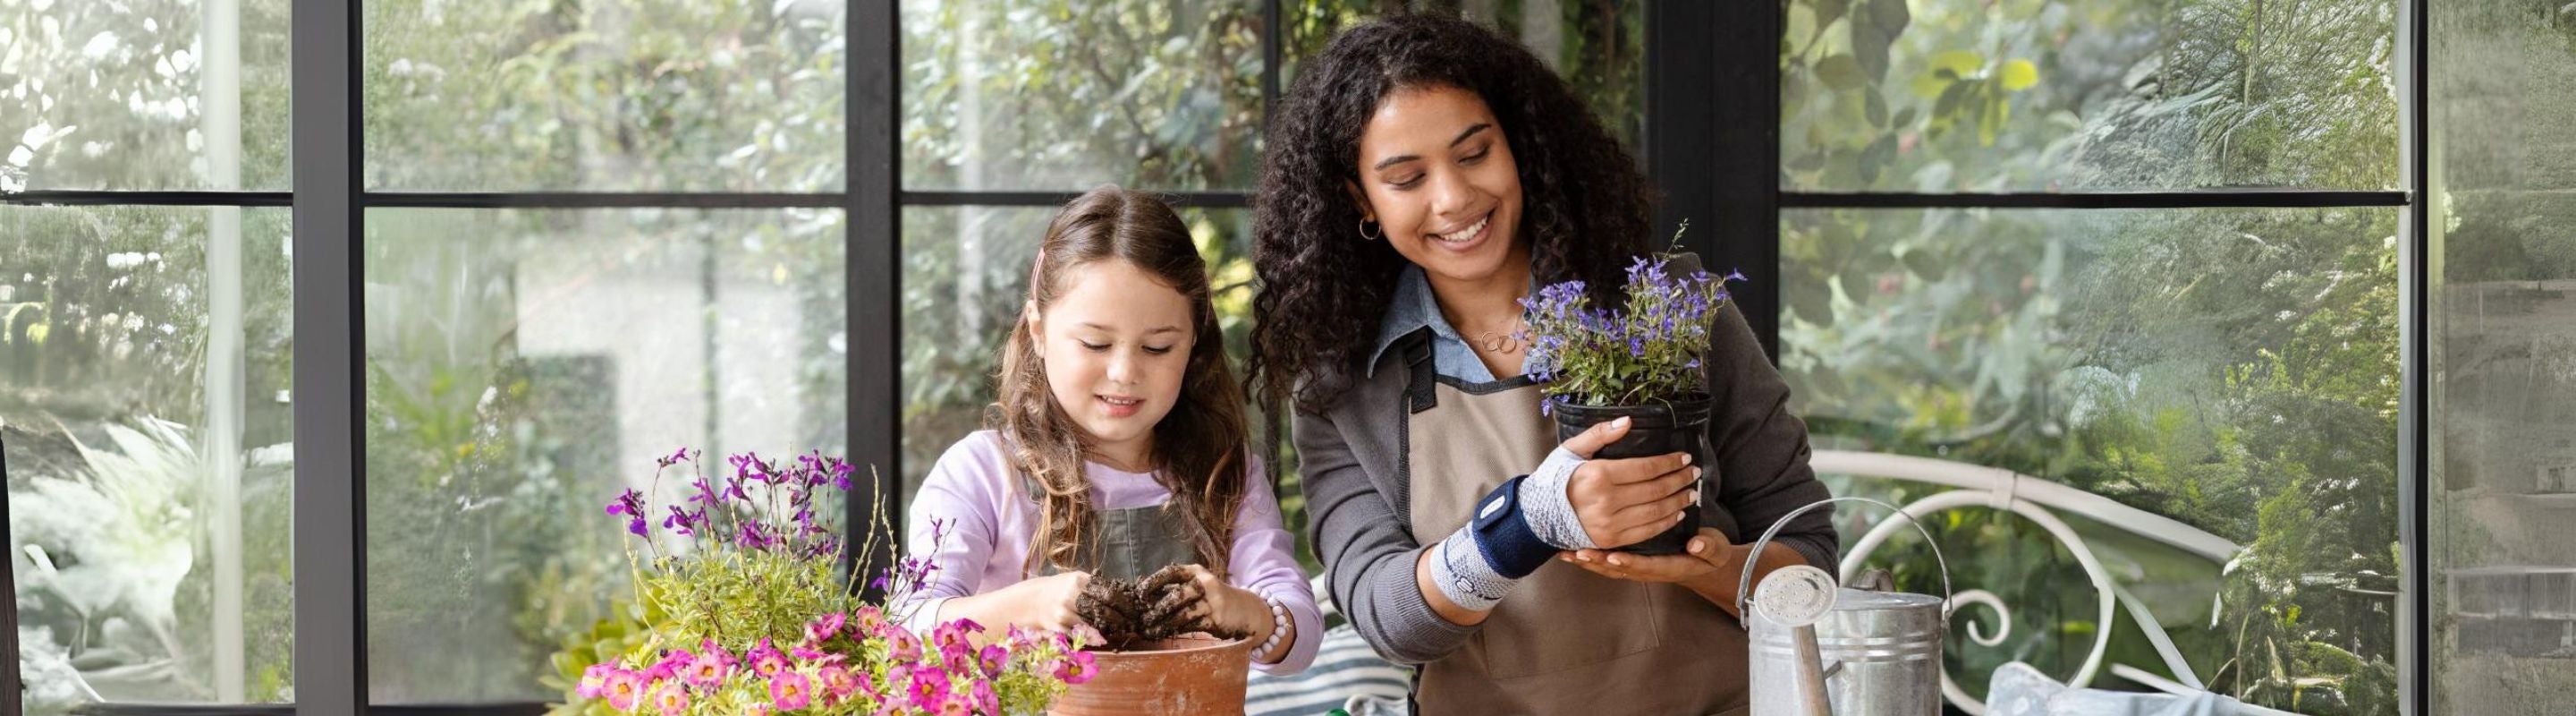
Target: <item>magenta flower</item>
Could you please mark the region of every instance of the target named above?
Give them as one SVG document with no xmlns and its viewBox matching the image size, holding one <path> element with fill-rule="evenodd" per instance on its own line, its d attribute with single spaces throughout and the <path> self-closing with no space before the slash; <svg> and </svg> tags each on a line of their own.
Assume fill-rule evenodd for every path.
<svg viewBox="0 0 2576 716">
<path fill-rule="evenodd" d="M 890 648 L 890 656 L 893 660 L 901 662 L 912 662 L 918 660 L 922 654 L 922 644 L 908 632 L 898 631 L 888 636 Z"/>
<path fill-rule="evenodd" d="M 1097 673 L 1094 654 L 1086 651 L 1075 651 L 1059 662 L 1054 672 L 1056 678 L 1070 685 L 1079 685 L 1090 681 Z"/>
<path fill-rule="evenodd" d="M 790 665 L 786 656 L 771 645 L 770 640 L 764 637 L 755 648 L 747 652 L 745 657 L 751 664 L 752 669 L 761 676 L 774 678 L 782 671 L 787 670 Z"/>
<path fill-rule="evenodd" d="M 606 679 L 602 689 L 603 694 L 611 707 L 620 710 L 632 710 L 644 696 L 645 683 L 640 673 L 623 669 L 615 669 Z"/>
<path fill-rule="evenodd" d="M 769 693 L 771 697 L 771 705 L 781 711 L 791 711 L 804 708 L 809 704 L 812 691 L 810 680 L 802 674 L 794 671 L 783 671 L 771 677 L 769 683 Z"/>
<path fill-rule="evenodd" d="M 647 672 L 647 681 L 658 681 L 680 675 L 696 657 L 684 647 L 666 650 L 662 659 L 656 662 Z"/>
<path fill-rule="evenodd" d="M 711 651 L 698 655 L 681 669 L 681 681 L 697 686 L 712 688 L 720 685 L 731 671 L 732 660 L 718 651 Z"/>
<path fill-rule="evenodd" d="M 819 643 L 838 635 L 846 625 L 846 617 L 840 613 L 831 613 L 819 618 L 807 626 L 807 635 L 810 643 Z"/>
<path fill-rule="evenodd" d="M 846 698 L 859 691 L 861 684 L 866 678 L 866 674 L 856 674 L 847 668 L 837 664 L 824 666 L 819 672 L 821 690 L 828 695 L 828 701 L 836 702 L 840 699 Z"/>
<path fill-rule="evenodd" d="M 659 710 L 663 716 L 684 716 L 690 704 L 690 699 L 686 689 L 678 683 L 666 683 L 654 690 L 652 702 Z"/>
<path fill-rule="evenodd" d="M 975 709 L 985 714 L 998 714 L 1002 712 L 999 697 L 994 688 L 993 682 L 985 679 L 977 679 L 974 683 L 969 695 L 968 700 Z"/>
<path fill-rule="evenodd" d="M 980 659 L 983 675 L 989 678 L 997 678 L 1008 662 L 1009 654 L 1007 650 L 999 645 L 989 645 L 980 650 Z"/>
<path fill-rule="evenodd" d="M 600 698 L 605 692 L 605 686 L 609 676 L 618 669 L 613 664 L 602 663 L 591 665 L 585 670 L 575 692 L 582 698 Z"/>
<path fill-rule="evenodd" d="M 911 700 L 917 705 L 928 707 L 946 700 L 950 690 L 948 675 L 932 670 L 914 670 L 911 676 L 910 692 Z"/>
</svg>

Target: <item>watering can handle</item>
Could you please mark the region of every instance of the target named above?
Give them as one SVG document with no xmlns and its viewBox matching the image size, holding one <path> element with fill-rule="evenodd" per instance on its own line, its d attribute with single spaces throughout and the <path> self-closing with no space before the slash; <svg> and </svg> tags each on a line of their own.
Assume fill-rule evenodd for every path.
<svg viewBox="0 0 2576 716">
<path fill-rule="evenodd" d="M 1736 603 L 1738 614 L 1745 614 L 1756 567 L 1762 550 L 1791 519 L 1820 507 L 1845 502 L 1860 502 L 1882 507 L 1907 520 L 1924 539 L 1934 552 L 1936 563 L 1941 568 L 1944 591 L 1944 599 L 1942 609 L 1944 621 L 1948 619 L 1955 599 L 1945 558 L 1926 528 L 1910 514 L 1899 508 L 1871 498 L 1846 496 L 1824 499 L 1804 505 L 1774 522 L 1754 543 L 1745 568 L 1741 575 Z"/>
</svg>

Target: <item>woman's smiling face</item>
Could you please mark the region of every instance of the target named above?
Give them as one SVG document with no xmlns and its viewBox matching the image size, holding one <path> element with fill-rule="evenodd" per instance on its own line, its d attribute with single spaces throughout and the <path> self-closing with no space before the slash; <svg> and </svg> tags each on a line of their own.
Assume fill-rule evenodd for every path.
<svg viewBox="0 0 2576 716">
<path fill-rule="evenodd" d="M 1477 94 L 1452 86 L 1399 89 L 1385 97 L 1364 127 L 1359 144 L 1359 176 L 1354 186 L 1366 217 L 1378 223 L 1384 238 L 1398 253 L 1435 276 L 1460 281 L 1479 281 L 1493 276 L 1526 248 L 1518 245 L 1523 191 L 1511 149 L 1493 112 Z"/>
</svg>

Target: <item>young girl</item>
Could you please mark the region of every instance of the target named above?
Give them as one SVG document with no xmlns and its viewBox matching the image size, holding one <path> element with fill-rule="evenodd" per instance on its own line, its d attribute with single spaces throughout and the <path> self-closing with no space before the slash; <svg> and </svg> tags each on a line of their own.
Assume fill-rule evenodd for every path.
<svg viewBox="0 0 2576 716">
<path fill-rule="evenodd" d="M 1029 294 L 1006 345 L 987 427 L 952 446 L 929 471 L 908 511 L 908 550 L 938 567 L 906 618 L 917 632 L 961 617 L 997 629 L 1007 625 L 1046 630 L 1088 630 L 1075 613 L 1077 598 L 1093 578 L 1140 579 L 1174 566 L 1185 575 L 1185 622 L 1250 634 L 1253 667 L 1270 674 L 1295 673 L 1312 661 L 1320 617 L 1269 483 L 1248 457 L 1242 395 L 1228 367 L 1204 265 L 1185 226 L 1170 208 L 1153 197 L 1110 186 L 1075 198 L 1053 219 L 1032 268 Z"/>
</svg>

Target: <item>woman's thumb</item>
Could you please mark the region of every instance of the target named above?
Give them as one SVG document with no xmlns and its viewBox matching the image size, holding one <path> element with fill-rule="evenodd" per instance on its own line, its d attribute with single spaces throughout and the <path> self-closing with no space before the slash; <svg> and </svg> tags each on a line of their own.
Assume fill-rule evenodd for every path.
<svg viewBox="0 0 2576 716">
<path fill-rule="evenodd" d="M 1626 435 L 1632 419 L 1624 416 L 1613 420 L 1595 424 L 1589 428 L 1564 442 L 1563 447 L 1577 456 L 1589 460 L 1600 449 L 1617 441 Z"/>
</svg>

